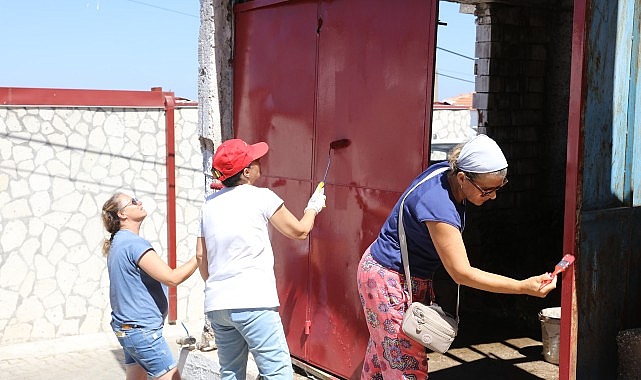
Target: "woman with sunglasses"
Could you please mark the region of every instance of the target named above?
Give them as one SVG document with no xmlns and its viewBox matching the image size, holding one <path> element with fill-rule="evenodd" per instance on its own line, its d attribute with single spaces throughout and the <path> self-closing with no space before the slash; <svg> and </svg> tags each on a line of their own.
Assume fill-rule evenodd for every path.
<svg viewBox="0 0 641 380">
<path fill-rule="evenodd" d="M 195 256 L 178 268 L 172 269 L 160 257 L 148 241 L 139 235 L 141 225 L 147 214 L 140 200 L 122 193 L 117 193 L 104 203 L 102 210 L 103 225 L 111 235 L 103 244 L 103 253 L 106 257 L 110 283 L 110 302 L 112 310 L 111 326 L 123 349 L 126 369 L 126 379 L 131 380 L 137 379 L 146 380 L 148 375 L 156 379 L 167 380 L 180 380 L 180 375 L 177 369 L 177 363 L 163 335 L 163 325 L 168 309 L 166 286 L 176 286 L 191 276 L 197 268 L 197 261 Z"/>
<path fill-rule="evenodd" d="M 428 375 L 428 362 L 426 348 L 414 341 L 402 332 L 401 325 L 409 300 L 401 255 L 398 225 L 401 199 L 405 199 L 402 212 L 412 285 L 412 300 L 428 304 L 434 301 L 435 295 L 432 286 L 432 276 L 441 264 L 457 284 L 496 293 L 521 294 L 543 297 L 556 287 L 556 277 L 548 285 L 542 286 L 543 282 L 551 279 L 548 274 L 518 280 L 481 270 L 470 265 L 462 236 L 465 223 L 466 204 L 470 203 L 479 206 L 491 199 L 496 199 L 497 191 L 507 183 L 507 162 L 501 150 L 494 140 L 484 135 L 478 135 L 466 143 L 456 146 L 449 152 L 448 161 L 430 166 L 411 183 L 392 210 L 377 238 L 365 252 L 359 264 L 357 276 L 358 289 L 370 336 L 362 371 L 361 379 L 398 379 L 405 378 L 426 379 Z"/>
</svg>

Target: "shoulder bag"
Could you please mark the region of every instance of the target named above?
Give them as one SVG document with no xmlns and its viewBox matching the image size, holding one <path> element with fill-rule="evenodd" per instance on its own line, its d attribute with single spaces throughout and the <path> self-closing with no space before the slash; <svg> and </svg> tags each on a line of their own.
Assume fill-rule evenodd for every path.
<svg viewBox="0 0 641 380">
<path fill-rule="evenodd" d="M 460 293 L 460 284 L 458 287 L 456 313 L 456 318 L 451 317 L 439 306 L 431 300 L 431 304 L 427 305 L 417 302 L 412 302 L 412 287 L 410 273 L 406 239 L 403 221 L 403 214 L 404 202 L 408 195 L 421 184 L 436 175 L 449 169 L 446 167 L 435 171 L 431 173 L 407 192 L 400 204 L 398 222 L 398 229 L 401 252 L 409 298 L 408 302 L 409 306 L 404 315 L 402 323 L 402 328 L 403 332 L 415 341 L 427 348 L 440 353 L 444 353 L 448 350 L 457 334 L 458 330 L 459 317 L 458 313 Z"/>
</svg>

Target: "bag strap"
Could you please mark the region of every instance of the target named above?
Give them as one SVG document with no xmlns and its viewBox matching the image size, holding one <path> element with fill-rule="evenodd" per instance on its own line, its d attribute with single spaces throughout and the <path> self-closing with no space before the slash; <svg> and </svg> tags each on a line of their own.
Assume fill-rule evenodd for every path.
<svg viewBox="0 0 641 380">
<path fill-rule="evenodd" d="M 403 265 L 404 267 L 405 277 L 409 294 L 409 303 L 412 304 L 412 288 L 409 265 L 409 261 L 407 249 L 407 244 L 403 220 L 404 202 L 408 195 L 420 185 L 431 178 L 448 170 L 448 167 L 443 167 L 432 172 L 420 181 L 407 192 L 401 201 L 399 209 L 398 224 L 398 231 Z M 456 319 L 459 322 L 459 312 L 460 290 L 460 285 L 459 283 L 457 294 Z"/>
</svg>

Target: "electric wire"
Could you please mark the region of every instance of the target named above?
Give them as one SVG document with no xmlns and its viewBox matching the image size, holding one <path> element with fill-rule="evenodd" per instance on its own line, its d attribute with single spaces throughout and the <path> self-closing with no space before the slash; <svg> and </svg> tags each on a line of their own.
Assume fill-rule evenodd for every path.
<svg viewBox="0 0 641 380">
<path fill-rule="evenodd" d="M 476 60 L 472 57 L 470 57 L 454 51 L 439 47 L 438 45 L 436 48 L 461 57 L 471 60 Z"/>
<path fill-rule="evenodd" d="M 138 4 L 170 12 L 196 18 L 199 18 L 199 16 L 168 8 L 166 8 L 140 1 L 134 0 L 125 0 L 127 1 Z"/>
<path fill-rule="evenodd" d="M 448 75 L 437 72 L 436 73 L 437 75 L 453 79 L 465 82 L 471 83 L 475 83 L 476 82 L 472 81 L 461 78 Z"/>
<path fill-rule="evenodd" d="M 441 50 L 460 57 L 474 61 L 475 59 L 473 58 L 457 52 L 450 50 L 437 46 L 436 49 Z M 476 83 L 473 81 L 462 78 L 449 75 L 441 73 L 437 71 L 436 74 L 437 75 L 464 82 L 471 83 Z"/>
<path fill-rule="evenodd" d="M 198 18 L 199 16 L 183 12 L 176 10 L 163 7 L 136 0 L 125 0 L 127 1 L 138 4 L 166 11 L 191 17 Z M 474 58 L 465 55 L 454 51 L 437 46 L 436 49 L 441 50 L 460 57 L 471 60 L 474 60 Z M 436 72 L 437 75 L 464 82 L 471 83 L 476 83 L 473 81 L 445 74 L 438 72 Z"/>
</svg>

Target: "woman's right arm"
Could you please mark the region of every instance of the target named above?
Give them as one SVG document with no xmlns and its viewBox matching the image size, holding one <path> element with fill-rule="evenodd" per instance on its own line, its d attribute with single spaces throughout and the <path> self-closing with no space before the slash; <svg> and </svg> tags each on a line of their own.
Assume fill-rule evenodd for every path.
<svg viewBox="0 0 641 380">
<path fill-rule="evenodd" d="M 195 271 L 198 265 L 196 256 L 193 257 L 188 261 L 175 269 L 166 264 L 153 249 L 149 249 L 139 260 L 138 265 L 150 276 L 160 282 L 168 286 L 177 286 L 191 276 Z"/>
<path fill-rule="evenodd" d="M 526 294 L 539 297 L 544 297 L 556 287 L 556 276 L 550 284 L 539 289 L 543 280 L 549 279 L 547 273 L 522 280 L 518 280 L 478 269 L 470 265 L 461 234 L 457 228 L 449 224 L 441 222 L 426 222 L 430 235 L 441 260 L 448 273 L 456 283 L 478 289 L 497 293 L 516 294 Z"/>
<path fill-rule="evenodd" d="M 313 227 L 316 215 L 325 207 L 325 202 L 326 198 L 324 192 L 324 186 L 321 182 L 316 188 L 309 200 L 302 218 L 298 219 L 282 204 L 270 218 L 269 221 L 277 230 L 285 236 L 291 239 L 303 240 L 307 238 Z"/>
<path fill-rule="evenodd" d="M 268 221 L 282 234 L 290 239 L 303 240 L 307 238 L 313 227 L 316 213 L 313 209 L 307 209 L 300 220 L 295 217 L 283 203 Z"/>
</svg>

